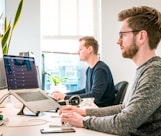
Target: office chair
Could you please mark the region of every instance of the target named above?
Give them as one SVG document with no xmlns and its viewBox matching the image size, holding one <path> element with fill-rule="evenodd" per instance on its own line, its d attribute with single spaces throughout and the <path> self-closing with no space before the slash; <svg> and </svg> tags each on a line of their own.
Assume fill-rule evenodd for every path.
<svg viewBox="0 0 161 136">
<path fill-rule="evenodd" d="M 124 97 L 126 93 L 127 88 L 129 83 L 126 81 L 122 81 L 118 82 L 115 86 L 116 92 L 114 103 L 114 105 L 121 104 L 123 103 Z"/>
</svg>

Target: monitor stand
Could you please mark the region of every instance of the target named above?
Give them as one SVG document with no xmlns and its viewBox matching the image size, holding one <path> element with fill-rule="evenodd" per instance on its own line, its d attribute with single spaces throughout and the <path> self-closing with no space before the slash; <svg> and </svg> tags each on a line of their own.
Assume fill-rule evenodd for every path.
<svg viewBox="0 0 161 136">
<path fill-rule="evenodd" d="M 19 112 L 16 114 L 19 115 L 32 116 L 38 116 L 40 112 L 39 111 L 35 114 L 26 114 L 25 115 L 24 110 L 26 106 L 24 104 L 23 106 Z"/>
</svg>

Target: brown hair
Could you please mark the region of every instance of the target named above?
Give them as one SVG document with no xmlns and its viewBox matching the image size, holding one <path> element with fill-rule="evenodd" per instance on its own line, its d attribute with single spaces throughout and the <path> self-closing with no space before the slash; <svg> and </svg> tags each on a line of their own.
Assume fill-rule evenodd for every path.
<svg viewBox="0 0 161 136">
<path fill-rule="evenodd" d="M 118 19 L 119 21 L 123 21 L 123 20 L 127 19 L 130 28 L 132 28 L 132 30 L 143 30 L 147 31 L 149 39 L 149 45 L 151 49 L 156 49 L 160 41 L 161 37 L 161 13 L 155 9 L 151 7 L 146 6 L 142 6 L 140 7 L 133 7 L 133 8 L 121 11 L 118 15 Z"/>
<path fill-rule="evenodd" d="M 98 52 L 98 48 L 99 46 L 97 41 L 94 37 L 90 36 L 85 36 L 79 39 L 79 41 L 80 41 L 84 40 L 85 42 L 85 47 L 87 47 L 92 46 L 95 54 L 99 53 Z"/>
</svg>

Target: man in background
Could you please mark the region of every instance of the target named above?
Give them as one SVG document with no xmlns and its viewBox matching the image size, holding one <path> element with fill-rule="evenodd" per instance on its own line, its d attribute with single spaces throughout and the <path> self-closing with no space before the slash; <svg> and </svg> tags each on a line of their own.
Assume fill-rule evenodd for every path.
<svg viewBox="0 0 161 136">
<path fill-rule="evenodd" d="M 65 100 L 69 99 L 72 95 L 78 95 L 82 98 L 94 98 L 94 103 L 99 107 L 103 107 L 113 105 L 113 103 L 115 96 L 115 89 L 113 79 L 113 77 L 110 69 L 103 61 L 99 60 L 98 54 L 98 50 L 99 46 L 97 40 L 93 37 L 89 36 L 85 36 L 85 37 L 80 38 L 79 43 L 80 41 L 78 53 L 81 61 L 83 61 L 87 62 L 89 66 L 86 71 L 86 85 L 84 89 L 69 93 L 67 93 L 65 94 L 57 91 L 52 93 L 52 95 L 55 99 L 60 100 Z"/>
</svg>

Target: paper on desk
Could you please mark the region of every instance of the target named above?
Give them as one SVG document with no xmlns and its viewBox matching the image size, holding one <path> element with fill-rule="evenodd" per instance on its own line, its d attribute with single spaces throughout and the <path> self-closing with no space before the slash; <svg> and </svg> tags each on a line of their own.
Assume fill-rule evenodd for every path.
<svg viewBox="0 0 161 136">
<path fill-rule="evenodd" d="M 61 127 L 62 126 L 61 122 L 61 118 L 59 117 L 53 118 L 52 116 L 51 121 L 49 124 L 49 127 Z"/>
</svg>

